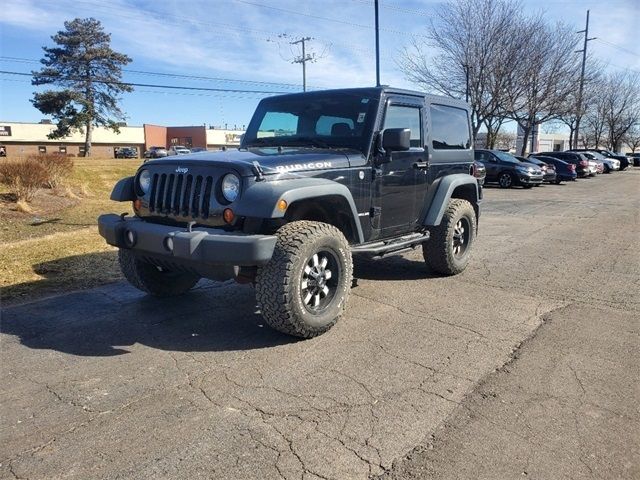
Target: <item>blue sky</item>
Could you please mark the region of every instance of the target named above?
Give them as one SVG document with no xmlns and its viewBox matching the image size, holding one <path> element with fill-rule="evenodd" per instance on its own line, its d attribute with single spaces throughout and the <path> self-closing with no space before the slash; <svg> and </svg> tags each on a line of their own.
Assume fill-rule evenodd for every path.
<svg viewBox="0 0 640 480">
<path fill-rule="evenodd" d="M 373 12 L 373 0 L 158 0 L 154 1 L 94 0 L 12 0 L 4 4 L 0 24 L 0 70 L 26 72 L 37 69 L 43 45 L 51 45 L 50 36 L 62 27 L 64 20 L 91 16 L 100 20 L 112 37 L 112 48 L 133 57 L 124 77 L 129 82 L 199 87 L 290 92 L 300 90 L 302 81 L 301 66 L 290 62 L 299 52 L 289 43 L 303 35 L 314 38 L 309 45 L 318 60 L 307 65 L 307 84 L 314 88 L 369 86 L 375 83 Z M 629 69 L 640 72 L 640 0 L 579 1 L 575 0 L 527 0 L 522 4 L 529 13 L 544 11 L 550 21 L 561 20 L 582 30 L 587 8 L 591 9 L 591 35 L 600 39 L 589 43 L 590 52 L 606 62 L 611 70 Z M 140 87 L 123 97 L 122 105 L 131 126 L 149 123 L 169 125 L 246 125 L 261 94 L 178 91 Z M 423 34 L 440 2 L 411 0 L 381 0 L 381 83 L 410 88 L 393 59 L 414 36 Z M 0 121 L 37 121 L 43 117 L 29 102 L 34 90 L 27 78 L 0 74 Z M 188 79 L 140 72 L 211 77 L 206 79 Z"/>
</svg>

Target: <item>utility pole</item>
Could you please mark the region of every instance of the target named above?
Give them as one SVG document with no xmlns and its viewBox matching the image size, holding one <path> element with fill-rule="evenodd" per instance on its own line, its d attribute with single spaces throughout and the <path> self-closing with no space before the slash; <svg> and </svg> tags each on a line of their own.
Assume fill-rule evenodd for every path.
<svg viewBox="0 0 640 480">
<path fill-rule="evenodd" d="M 469 100 L 469 65 L 464 63 L 463 67 L 465 72 L 465 83 L 466 87 L 465 94 L 465 100 L 468 104 Z"/>
<path fill-rule="evenodd" d="M 289 43 L 293 45 L 301 44 L 302 55 L 294 59 L 292 63 L 302 63 L 303 79 L 303 91 L 306 91 L 306 62 L 314 60 L 314 56 L 306 53 L 305 46 L 306 42 L 313 39 L 310 37 L 304 37 Z"/>
<path fill-rule="evenodd" d="M 375 33 L 376 55 L 376 86 L 380 86 L 380 64 L 379 41 L 379 4 L 378 0 L 374 0 L 375 20 Z"/>
<path fill-rule="evenodd" d="M 584 44 L 582 50 L 577 50 L 576 53 L 583 53 L 582 63 L 577 106 L 576 115 L 576 121 L 575 134 L 573 144 L 573 148 L 577 148 L 579 139 L 579 131 L 581 118 L 583 114 L 583 100 L 584 82 L 587 53 L 587 48 L 588 42 L 596 39 L 598 37 L 588 38 L 589 26 L 589 19 L 590 11 L 587 10 L 585 29 L 577 32 L 578 33 L 584 33 Z"/>
</svg>

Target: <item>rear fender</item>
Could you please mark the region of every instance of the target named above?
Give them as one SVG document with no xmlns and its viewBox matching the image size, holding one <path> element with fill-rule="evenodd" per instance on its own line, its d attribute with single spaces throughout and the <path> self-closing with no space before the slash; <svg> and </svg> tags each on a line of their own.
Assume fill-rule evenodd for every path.
<svg viewBox="0 0 640 480">
<path fill-rule="evenodd" d="M 470 202 L 473 206 L 478 219 L 480 213 L 479 206 L 481 198 L 476 178 L 468 174 L 454 174 L 445 176 L 440 178 L 423 222 L 423 226 L 436 226 L 440 225 L 445 211 L 451 198 L 461 198 Z"/>
</svg>

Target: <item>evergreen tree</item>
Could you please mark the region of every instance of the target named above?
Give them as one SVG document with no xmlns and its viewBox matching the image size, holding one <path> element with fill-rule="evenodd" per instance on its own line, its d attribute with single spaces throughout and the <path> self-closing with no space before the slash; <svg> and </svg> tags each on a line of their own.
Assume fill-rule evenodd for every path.
<svg viewBox="0 0 640 480">
<path fill-rule="evenodd" d="M 124 114 L 118 105 L 120 93 L 133 91 L 132 87 L 122 83 L 122 67 L 131 62 L 129 56 L 113 51 L 110 46 L 111 35 L 105 32 L 100 22 L 92 18 L 83 19 L 78 18 L 64 23 L 64 29 L 51 37 L 57 46 L 53 47 L 43 47 L 45 54 L 41 62 L 45 66 L 39 71 L 33 71 L 32 85 L 55 85 L 62 88 L 33 94 L 32 104 L 44 114 L 53 116 L 58 126 L 48 137 L 52 139 L 62 138 L 76 131 L 85 132 L 85 156 L 90 156 L 91 152 L 92 133 L 94 126 L 104 126 L 118 132 L 117 120 L 124 120 Z"/>
</svg>

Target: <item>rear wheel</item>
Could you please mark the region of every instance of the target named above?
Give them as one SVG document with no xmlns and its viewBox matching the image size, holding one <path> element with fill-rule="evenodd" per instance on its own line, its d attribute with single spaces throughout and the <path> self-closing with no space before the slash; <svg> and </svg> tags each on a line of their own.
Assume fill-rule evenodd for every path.
<svg viewBox="0 0 640 480">
<path fill-rule="evenodd" d="M 297 221 L 286 224 L 277 231 L 278 238 L 272 258 L 267 265 L 258 269 L 256 280 L 256 298 L 265 320 L 272 328 L 290 335 L 306 338 L 310 338 L 326 332 L 335 324 L 344 311 L 351 285 L 353 266 L 349 244 L 343 234 L 335 227 L 321 222 Z"/>
<path fill-rule="evenodd" d="M 197 275 L 186 272 L 172 271 L 163 268 L 152 264 L 141 259 L 130 250 L 124 249 L 120 249 L 118 255 L 120 267 L 123 274 L 130 284 L 142 291 L 157 297 L 167 297 L 180 295 L 185 293 L 191 289 L 201 278 Z"/>
<path fill-rule="evenodd" d="M 454 275 L 462 272 L 466 267 L 469 261 L 472 246 L 475 239 L 476 227 L 476 218 L 474 209 L 470 202 L 460 199 L 451 199 L 440 224 L 440 225 L 430 230 L 431 238 L 423 244 L 423 257 L 428 266 L 436 272 L 445 275 Z"/>
</svg>

